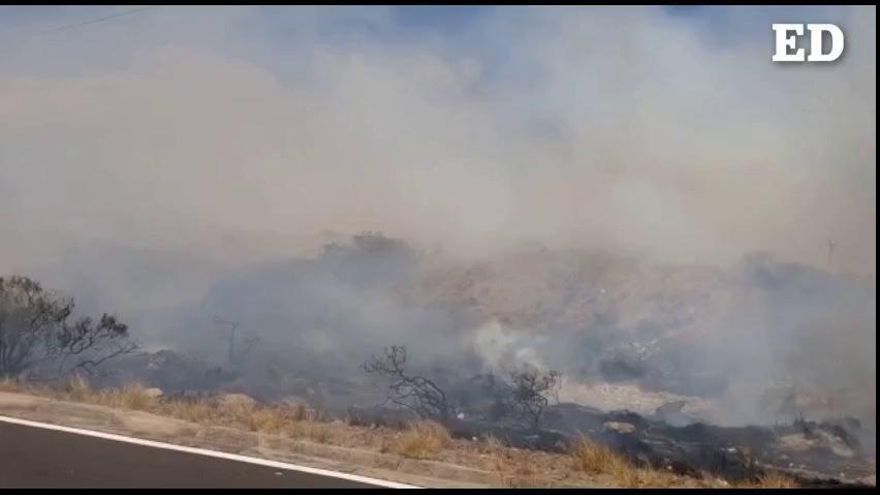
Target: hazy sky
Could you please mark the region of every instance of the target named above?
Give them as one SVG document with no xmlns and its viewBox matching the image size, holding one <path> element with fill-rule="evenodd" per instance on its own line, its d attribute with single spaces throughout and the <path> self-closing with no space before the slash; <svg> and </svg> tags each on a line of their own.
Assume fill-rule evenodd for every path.
<svg viewBox="0 0 880 495">
<path fill-rule="evenodd" d="M 828 240 L 835 242 L 831 270 L 876 276 L 876 7 L 454 7 L 26 7 L 0 7 L 0 275 L 23 272 L 76 297 L 80 310 L 118 312 L 141 339 L 156 345 L 194 340 L 199 348 L 216 335 L 215 310 L 267 339 L 263 351 L 329 352 L 353 364 L 381 346 L 408 338 L 446 357 L 460 329 L 446 315 L 340 279 L 330 258 L 302 261 L 303 250 L 332 238 L 370 230 L 449 253 L 479 257 L 527 240 L 553 248 L 598 248 L 641 261 L 734 265 L 755 250 L 775 253 L 776 259 L 828 268 Z M 723 370 L 732 385 L 763 385 L 779 367 L 821 388 L 854 387 L 873 413 L 876 366 L 876 309 L 873 286 L 816 270 L 768 267 L 769 273 L 739 275 L 744 302 L 734 301 L 722 316 L 698 320 L 707 338 L 680 351 L 685 370 Z M 839 24 L 846 36 L 845 54 L 834 64 L 772 64 L 773 22 Z M 496 282 L 514 306 L 533 307 L 518 291 L 545 293 L 539 257 L 511 267 L 512 278 Z M 559 337 L 523 327 L 524 343 L 542 339 L 580 359 L 588 344 Z M 727 292 L 686 279 L 673 294 Z M 353 275 L 384 267 L 355 255 Z M 633 276 L 632 283 L 654 298 L 650 280 Z M 621 292 L 620 317 L 642 317 L 628 312 L 626 291 Z M 597 330 L 580 320 L 570 325 L 587 333 Z M 603 282 L 579 273 L 584 288 Z M 798 366 L 779 359 L 790 351 Z M 742 406 L 746 392 L 731 395 Z"/>
<path fill-rule="evenodd" d="M 22 270 L 72 248 L 107 242 L 133 248 L 239 259 L 282 255 L 300 239 L 330 231 L 382 230 L 388 234 L 477 253 L 516 240 L 628 250 L 680 262 L 728 262 L 754 250 L 774 251 L 780 258 L 825 265 L 827 238 L 835 240 L 835 269 L 875 274 L 876 170 L 876 7 L 793 8 L 597 7 L 566 8 L 194 7 L 162 6 L 94 22 L 138 7 L 0 7 L 0 269 Z M 837 63 L 780 66 L 771 62 L 771 22 L 834 22 L 847 34 L 846 52 Z"/>
</svg>

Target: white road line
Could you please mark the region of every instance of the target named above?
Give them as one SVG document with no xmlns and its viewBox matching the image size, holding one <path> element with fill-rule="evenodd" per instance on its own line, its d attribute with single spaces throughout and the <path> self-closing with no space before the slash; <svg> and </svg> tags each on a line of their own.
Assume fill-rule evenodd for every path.
<svg viewBox="0 0 880 495">
<path fill-rule="evenodd" d="M 224 459 L 282 469 L 301 472 L 357 482 L 388 488 L 420 488 L 416 486 L 350 474 L 270 460 L 198 448 L 184 446 L 120 435 L 27 420 L 0 415 L 0 421 L 13 424 L 58 431 L 156 448 L 176 451 Z"/>
</svg>

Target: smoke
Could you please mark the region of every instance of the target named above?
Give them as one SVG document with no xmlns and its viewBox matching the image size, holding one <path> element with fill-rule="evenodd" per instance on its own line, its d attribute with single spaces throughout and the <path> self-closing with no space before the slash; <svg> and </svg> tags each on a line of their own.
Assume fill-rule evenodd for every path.
<svg viewBox="0 0 880 495">
<path fill-rule="evenodd" d="M 596 376 L 609 348 L 626 347 L 629 335 L 664 334 L 676 324 L 655 319 L 672 313 L 641 307 L 602 279 L 607 260 L 588 265 L 562 292 L 573 301 L 595 296 L 602 311 L 577 313 L 571 301 L 555 301 L 508 326 L 483 313 L 413 302 L 393 289 L 420 279 L 427 255 L 396 253 L 389 264 L 361 254 L 328 255 L 320 246 L 361 231 L 380 231 L 416 249 L 444 253 L 439 271 L 481 260 L 504 260 L 521 242 L 534 241 L 554 252 L 614 253 L 612 266 L 639 266 L 623 278 L 636 285 L 658 265 L 715 266 L 733 281 L 711 283 L 705 292 L 735 299 L 707 320 L 694 317 L 704 332 L 685 333 L 677 350 L 659 349 L 661 364 L 682 374 L 656 386 L 722 390 L 717 374 L 747 388 L 771 374 L 803 370 L 798 379 L 827 388 L 854 378 L 860 389 L 873 379 L 875 308 L 870 289 L 853 289 L 831 275 L 784 275 L 780 286 L 769 286 L 742 261 L 746 252 L 769 251 L 782 261 L 875 277 L 876 119 L 875 7 L 774 10 L 730 9 L 692 17 L 656 8 L 514 8 L 485 10 L 452 31 L 410 28 L 392 9 L 164 7 L 74 29 L 46 33 L 46 29 L 79 21 L 84 11 L 3 7 L 0 36 L 0 272 L 26 272 L 79 297 L 83 305 L 126 314 L 145 341 L 199 346 L 215 314 L 244 322 L 280 355 L 309 357 L 315 349 L 356 364 L 367 350 L 404 340 L 422 349 L 427 360 L 469 355 L 470 348 L 492 363 L 516 355 Z M 836 22 L 847 35 L 846 54 L 837 63 L 780 67 L 770 62 L 771 24 L 779 18 Z M 517 291 L 496 313 L 530 298 L 530 265 L 521 262 L 496 286 Z M 732 397 L 757 394 L 729 387 Z M 836 243 L 829 267 L 827 239 Z"/>
</svg>

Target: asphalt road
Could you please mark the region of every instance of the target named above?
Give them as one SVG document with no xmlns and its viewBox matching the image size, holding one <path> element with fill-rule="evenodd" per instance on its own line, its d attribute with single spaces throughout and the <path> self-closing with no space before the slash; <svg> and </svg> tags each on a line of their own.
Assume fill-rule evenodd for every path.
<svg viewBox="0 0 880 495">
<path fill-rule="evenodd" d="M 22 487 L 119 488 L 369 488 L 376 486 L 355 481 L 185 452 L 171 450 L 64 432 L 0 422 L 0 488 Z"/>
</svg>

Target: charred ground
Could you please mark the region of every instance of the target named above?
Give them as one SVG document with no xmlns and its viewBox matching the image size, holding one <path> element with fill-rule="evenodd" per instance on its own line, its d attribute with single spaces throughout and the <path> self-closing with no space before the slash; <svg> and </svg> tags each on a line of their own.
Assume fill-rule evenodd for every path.
<svg viewBox="0 0 880 495">
<path fill-rule="evenodd" d="M 131 333 L 145 344 L 144 350 L 115 359 L 90 378 L 96 386 L 114 387 L 136 382 L 161 389 L 167 397 L 239 392 L 266 403 L 297 403 L 330 417 L 346 417 L 357 424 L 404 424 L 419 415 L 388 404 L 388 377 L 364 373 L 361 365 L 390 345 L 409 349 L 408 370 L 441 390 L 449 413 L 442 418 L 454 436 L 469 438 L 490 435 L 524 448 L 564 451 L 585 435 L 608 445 L 640 462 L 684 472 L 710 471 L 736 479 L 769 465 L 817 479 L 858 479 L 873 475 L 875 456 L 874 329 L 876 316 L 873 281 L 753 254 L 732 267 L 656 265 L 623 256 L 532 247 L 517 248 L 488 259 L 468 260 L 445 253 L 420 250 L 380 234 L 366 234 L 326 246 L 319 254 L 243 269 L 223 276 L 192 304 L 132 312 Z M 511 401 L 516 388 L 510 372 L 524 368 L 560 371 L 559 386 L 543 406 L 537 421 L 526 421 Z"/>
</svg>

